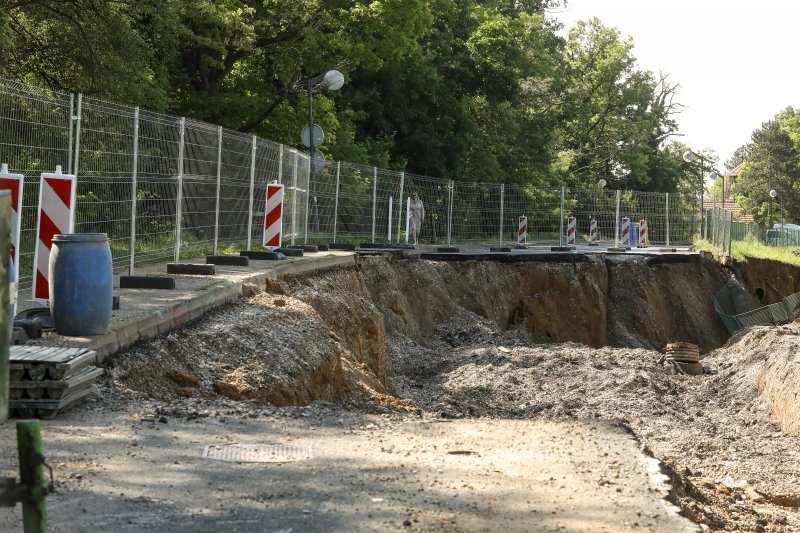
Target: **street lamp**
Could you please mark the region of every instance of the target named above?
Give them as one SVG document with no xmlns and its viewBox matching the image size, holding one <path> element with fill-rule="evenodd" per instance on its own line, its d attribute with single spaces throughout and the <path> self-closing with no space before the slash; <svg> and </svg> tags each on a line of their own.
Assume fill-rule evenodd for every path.
<svg viewBox="0 0 800 533">
<path fill-rule="evenodd" d="M 782 195 L 780 199 L 781 221 L 781 241 L 783 241 L 784 237 L 785 230 L 784 225 L 784 215 L 783 206 L 782 199 L 783 201 Z M 770 199 L 775 199 L 778 195 L 777 190 L 773 189 L 769 193 Z"/>
<path fill-rule="evenodd" d="M 324 163 L 324 159 L 321 152 L 317 155 L 315 152 L 317 147 L 321 146 L 324 139 L 324 131 L 313 123 L 313 93 L 318 86 L 331 91 L 339 90 L 344 84 L 345 80 L 343 74 L 336 70 L 330 70 L 326 72 L 308 80 L 308 125 L 301 134 L 301 140 L 305 146 L 309 147 L 309 184 L 308 188 L 309 200 L 309 204 L 311 201 L 312 182 L 314 173 L 322 170 Z M 313 207 L 315 220 L 315 224 L 318 224 L 318 215 L 317 210 L 316 197 L 313 198 Z M 320 167 L 315 169 L 315 165 Z"/>
<path fill-rule="evenodd" d="M 597 203 L 597 194 L 598 190 L 602 190 L 607 184 L 607 180 L 600 178 L 597 183 L 598 189 L 596 189 L 595 188 L 594 209 L 595 215 L 595 219 L 597 219 L 598 210 Z"/>
<path fill-rule="evenodd" d="M 695 158 L 699 158 L 701 163 L 700 184 L 700 237 L 703 238 L 703 226 L 704 210 L 703 206 L 704 186 L 703 179 L 704 181 L 704 164 L 707 159 L 706 157 L 691 150 L 687 150 L 683 155 L 684 161 L 691 163 Z"/>
</svg>

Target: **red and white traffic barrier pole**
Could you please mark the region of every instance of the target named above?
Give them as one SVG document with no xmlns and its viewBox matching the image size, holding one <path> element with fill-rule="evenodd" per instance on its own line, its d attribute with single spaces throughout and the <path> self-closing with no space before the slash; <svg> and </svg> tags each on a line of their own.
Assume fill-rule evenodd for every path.
<svg viewBox="0 0 800 533">
<path fill-rule="evenodd" d="M 527 216 L 522 215 L 518 217 L 518 246 L 523 246 L 527 244 Z"/>
<path fill-rule="evenodd" d="M 34 260 L 33 285 L 32 289 L 33 299 L 43 305 L 49 305 L 49 261 L 53 236 L 59 234 L 71 234 L 74 230 L 74 221 L 77 181 L 75 175 L 63 174 L 59 165 L 54 173 L 42 173 L 40 178 L 39 205 L 37 220 L 37 239 Z"/>
<path fill-rule="evenodd" d="M 8 165 L 4 163 L 0 169 L 0 190 L 10 190 L 12 200 L 11 204 L 12 210 L 11 214 L 10 257 L 11 262 L 9 275 L 10 287 L 9 293 L 10 307 L 10 315 L 9 320 L 13 329 L 13 321 L 16 311 L 17 294 L 19 275 L 19 247 L 21 224 L 22 201 L 24 182 L 24 176 L 21 174 L 13 174 L 9 173 Z"/>
<path fill-rule="evenodd" d="M 594 218 L 592 218 L 590 224 L 590 239 L 589 246 L 597 246 L 598 236 L 597 220 Z"/>
<path fill-rule="evenodd" d="M 568 216 L 567 235 L 567 246 L 575 246 L 576 232 L 576 219 L 572 216 Z"/>
<path fill-rule="evenodd" d="M 639 228 L 639 235 L 637 247 L 645 248 L 649 246 L 649 235 L 648 224 L 646 220 L 641 218 Z"/>
<path fill-rule="evenodd" d="M 622 239 L 621 244 L 625 246 L 630 246 L 630 219 L 627 217 L 622 217 Z"/>
<path fill-rule="evenodd" d="M 267 190 L 264 227 L 263 233 L 262 246 L 272 251 L 282 246 L 282 232 L 283 212 L 284 186 L 276 181 L 267 185 Z"/>
</svg>

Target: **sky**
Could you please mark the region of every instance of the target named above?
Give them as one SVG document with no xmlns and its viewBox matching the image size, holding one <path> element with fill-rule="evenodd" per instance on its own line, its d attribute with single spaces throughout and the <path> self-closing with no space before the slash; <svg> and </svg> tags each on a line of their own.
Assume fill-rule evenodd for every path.
<svg viewBox="0 0 800 533">
<path fill-rule="evenodd" d="M 596 17 L 606 26 L 618 28 L 622 36 L 631 36 L 634 42 L 633 54 L 638 60 L 640 68 L 669 74 L 669 81 L 680 85 L 677 101 L 685 107 L 678 119 L 682 141 L 698 152 L 716 151 L 722 165 L 740 145 L 749 142 L 751 133 L 787 106 L 800 107 L 800 15 L 800 2 L 793 0 L 728 1 L 718 0 L 568 0 L 568 6 L 549 13 L 566 26 L 565 33 L 576 21 Z"/>
</svg>

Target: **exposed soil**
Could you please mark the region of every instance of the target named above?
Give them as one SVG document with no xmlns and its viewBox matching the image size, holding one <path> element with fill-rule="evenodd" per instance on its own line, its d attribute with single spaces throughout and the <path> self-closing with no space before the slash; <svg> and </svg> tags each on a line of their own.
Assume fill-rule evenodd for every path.
<svg viewBox="0 0 800 533">
<path fill-rule="evenodd" d="M 758 305 L 767 305 L 781 301 L 785 297 L 800 291 L 800 268 L 795 266 L 762 259 L 750 258 L 747 261 L 736 265 L 738 276 L 748 288 L 751 295 Z"/>
<path fill-rule="evenodd" d="M 800 323 L 748 330 L 725 343 L 727 334 L 713 311 L 713 295 L 727 281 L 726 272 L 712 262 L 664 265 L 629 258 L 619 261 L 597 258 L 574 264 L 437 263 L 366 258 L 359 269 L 340 270 L 309 278 L 286 279 L 251 298 L 110 361 L 111 385 L 132 398 L 153 398 L 174 403 L 184 397 L 212 399 L 222 395 L 232 399 L 272 405 L 303 405 L 315 400 L 334 401 L 346 408 L 372 412 L 421 411 L 443 418 L 548 419 L 621 419 L 653 454 L 671 467 L 677 497 L 686 515 L 707 529 L 741 531 L 800 531 L 800 455 L 797 353 L 800 346 Z M 689 378 L 657 363 L 660 347 L 675 341 L 697 343 L 705 352 L 706 375 Z"/>
</svg>

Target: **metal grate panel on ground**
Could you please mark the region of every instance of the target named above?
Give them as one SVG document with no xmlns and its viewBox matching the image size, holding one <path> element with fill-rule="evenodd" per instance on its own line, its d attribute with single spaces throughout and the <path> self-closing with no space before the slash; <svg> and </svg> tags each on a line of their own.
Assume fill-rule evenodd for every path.
<svg viewBox="0 0 800 533">
<path fill-rule="evenodd" d="M 251 444 L 233 443 L 221 445 L 206 445 L 203 452 L 203 458 L 231 462 L 249 462 L 272 463 L 289 462 L 310 459 L 312 455 L 311 447 L 269 444 Z"/>
</svg>

